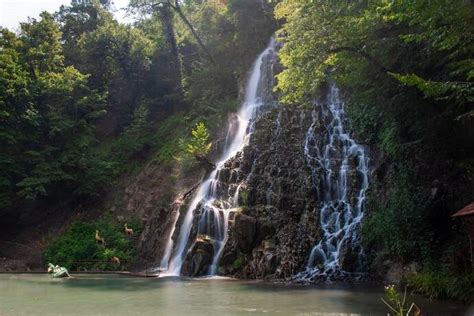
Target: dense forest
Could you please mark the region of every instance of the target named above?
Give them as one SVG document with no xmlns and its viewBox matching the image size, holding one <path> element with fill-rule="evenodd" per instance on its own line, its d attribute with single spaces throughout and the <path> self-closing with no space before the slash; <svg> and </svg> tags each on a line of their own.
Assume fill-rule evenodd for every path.
<svg viewBox="0 0 474 316">
<path fill-rule="evenodd" d="M 17 234 L 57 216 L 68 218 L 78 209 L 95 214 L 87 220 L 115 221 L 105 210 L 103 198 L 126 178 L 133 178 L 148 168 L 161 168 L 168 179 L 157 179 L 157 183 L 180 182 L 175 171 L 192 174 L 209 167 L 222 139 L 229 114 L 236 111 L 242 97 L 243 82 L 253 61 L 273 34 L 281 47 L 278 53 L 281 71 L 277 75 L 274 91 L 282 105 L 289 108 L 307 108 L 322 95 L 330 81 L 338 84 L 346 101 L 351 130 L 360 143 L 370 149 L 371 182 L 367 202 L 367 214 L 362 226 L 362 242 L 368 258 L 368 271 L 374 276 L 383 276 L 395 262 L 418 272 L 402 280 L 411 287 L 432 297 L 449 297 L 467 300 L 473 297 L 474 276 L 470 260 L 469 240 L 461 221 L 450 219 L 453 213 L 472 202 L 474 184 L 474 6 L 471 1 L 421 0 L 399 1 L 257 0 L 131 0 L 128 9 L 137 21 L 132 24 L 120 24 L 111 14 L 112 2 L 106 1 L 74 1 L 53 13 L 43 12 L 40 17 L 20 24 L 18 32 L 0 28 L 0 220 L 3 225 L 0 239 L 14 241 Z M 75 235 L 96 230 L 93 224 L 77 223 L 63 235 L 73 241 Z M 132 260 L 137 251 L 117 241 L 117 252 L 101 253 L 105 257 L 119 254 Z M 66 261 L 75 256 L 93 256 L 96 249 L 87 248 L 61 257 Z M 68 247 L 59 239 L 44 254 L 49 258 L 58 258 L 53 250 Z M 162 204 L 170 204 L 179 188 L 170 188 Z M 54 234 L 67 229 L 60 222 Z M 134 218 L 134 227 L 143 226 Z M 48 247 L 51 235 L 42 246 Z"/>
</svg>

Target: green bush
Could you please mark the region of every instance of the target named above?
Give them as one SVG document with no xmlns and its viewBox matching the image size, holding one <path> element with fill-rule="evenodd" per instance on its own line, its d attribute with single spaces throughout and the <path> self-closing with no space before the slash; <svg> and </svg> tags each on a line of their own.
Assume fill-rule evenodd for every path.
<svg viewBox="0 0 474 316">
<path fill-rule="evenodd" d="M 383 151 L 391 157 L 397 159 L 401 158 L 401 149 L 399 137 L 397 129 L 395 124 L 385 124 L 385 125 L 379 137 L 380 147 Z"/>
<path fill-rule="evenodd" d="M 160 122 L 154 135 L 154 147 L 156 150 L 153 158 L 153 162 L 160 163 L 164 163 L 172 161 L 177 154 L 182 150 L 180 144 L 179 139 L 184 136 L 188 129 L 191 125 L 186 117 L 181 113 L 177 113 Z"/>
<path fill-rule="evenodd" d="M 435 299 L 445 299 L 449 298 L 467 302 L 474 300 L 474 273 L 455 274 L 451 273 L 446 268 L 442 268 L 435 271 L 427 271 L 411 275 L 407 280 L 408 286 L 415 291 L 423 294 Z"/>
<path fill-rule="evenodd" d="M 357 137 L 360 141 L 371 144 L 377 144 L 377 136 L 383 119 L 382 114 L 378 108 L 374 106 L 364 103 L 355 102 L 347 106 L 349 119 L 356 129 Z"/>
<path fill-rule="evenodd" d="M 418 261 L 429 256 L 429 251 L 432 238 L 425 213 L 426 206 L 424 205 L 420 196 L 409 180 L 407 171 L 401 169 L 390 180 L 387 185 L 390 189 L 387 201 L 384 204 L 378 203 L 374 197 L 369 197 L 367 205 L 373 215 L 364 222 L 362 229 L 362 235 L 363 243 L 370 249 L 378 249 L 380 253 L 387 253 L 392 256 L 399 257 L 409 260 L 410 259 Z"/>
<path fill-rule="evenodd" d="M 43 256 L 46 263 L 50 262 L 73 270 L 88 269 L 95 269 L 108 270 L 115 269 L 118 267 L 111 263 L 110 259 L 115 256 L 119 258 L 123 264 L 135 260 L 136 256 L 136 248 L 133 240 L 124 234 L 124 223 L 118 221 L 111 217 L 107 217 L 97 221 L 91 222 L 75 221 L 63 234 L 52 241 L 44 253 Z M 139 220 L 136 217 L 128 222 L 129 227 L 133 228 L 135 236 L 139 231 Z M 106 243 L 105 247 L 96 243 L 95 236 L 96 230 L 99 230 L 100 236 L 104 238 Z"/>
</svg>

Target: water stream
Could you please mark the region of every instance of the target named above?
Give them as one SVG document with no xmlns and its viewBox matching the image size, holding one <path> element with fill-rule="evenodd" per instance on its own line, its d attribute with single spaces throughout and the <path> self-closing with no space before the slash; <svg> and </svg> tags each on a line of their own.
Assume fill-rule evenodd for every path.
<svg viewBox="0 0 474 316">
<path fill-rule="evenodd" d="M 307 265 L 307 269 L 299 276 L 303 278 L 326 277 L 336 277 L 346 274 L 343 261 L 351 256 L 351 271 L 360 271 L 363 266 L 363 251 L 359 244 L 358 230 L 363 217 L 364 209 L 365 194 L 368 187 L 368 159 L 363 148 L 352 139 L 344 127 L 345 114 L 344 105 L 340 98 L 338 89 L 333 83 L 329 89 L 326 102 L 316 106 L 312 113 L 312 124 L 307 132 L 305 143 L 305 157 L 307 164 L 311 170 L 313 182 L 320 211 L 320 225 L 322 232 L 322 237 L 312 250 Z"/>
<path fill-rule="evenodd" d="M 221 157 L 216 163 L 216 167 L 202 183 L 199 187 L 187 210 L 179 232 L 175 247 L 173 239 L 170 237 L 166 246 L 166 251 L 161 263 L 161 269 L 166 271 L 163 275 L 180 275 L 186 255 L 190 249 L 189 240 L 193 226 L 195 222 L 194 217 L 199 216 L 197 228 L 197 238 L 211 239 L 214 248 L 213 259 L 208 271 L 208 275 L 216 275 L 221 254 L 227 240 L 228 221 L 231 213 L 236 210 L 239 183 L 224 183 L 220 181 L 219 174 L 225 166 L 226 162 L 237 155 L 248 143 L 249 138 L 254 129 L 255 120 L 262 111 L 268 108 L 264 95 L 269 84 L 265 81 L 270 77 L 272 81 L 274 76 L 263 76 L 264 72 L 271 71 L 275 53 L 275 41 L 272 39 L 265 50 L 258 56 L 252 68 L 246 87 L 244 101 L 234 120 L 230 123 L 225 144 L 225 148 Z M 174 255 L 168 264 L 167 260 L 174 247 Z M 175 231 L 174 227 L 171 232 Z"/>
</svg>

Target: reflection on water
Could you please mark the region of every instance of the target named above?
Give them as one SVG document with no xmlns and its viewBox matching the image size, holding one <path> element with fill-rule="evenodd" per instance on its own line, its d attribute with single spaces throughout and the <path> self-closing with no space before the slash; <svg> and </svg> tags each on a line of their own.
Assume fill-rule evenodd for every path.
<svg viewBox="0 0 474 316">
<path fill-rule="evenodd" d="M 137 278 L 113 275 L 75 275 L 74 280 L 52 279 L 48 275 L 30 274 L 1 274 L 0 279 L 0 315 L 158 315 L 261 315 L 386 315 L 386 311 L 380 300 L 381 293 L 373 289 L 365 287 L 348 288 L 296 286 L 258 282 L 241 281 L 223 278 L 194 279 L 178 278 Z M 416 301 L 428 315 L 464 315 L 462 306 L 444 302 L 432 302 L 416 297 Z"/>
</svg>

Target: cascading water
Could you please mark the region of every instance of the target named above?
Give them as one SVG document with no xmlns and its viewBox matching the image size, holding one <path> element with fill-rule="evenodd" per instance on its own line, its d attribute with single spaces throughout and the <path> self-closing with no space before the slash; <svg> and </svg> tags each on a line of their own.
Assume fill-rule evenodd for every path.
<svg viewBox="0 0 474 316">
<path fill-rule="evenodd" d="M 312 113 L 312 124 L 308 130 L 305 141 L 305 157 L 307 164 L 311 170 L 313 182 L 320 211 L 320 225 L 322 232 L 322 237 L 312 250 L 307 265 L 307 269 L 297 277 L 305 279 L 318 277 L 331 278 L 346 275 L 345 267 L 348 255 L 353 257 L 349 261 L 355 262 L 350 270 L 359 272 L 362 266 L 363 252 L 358 242 L 358 230 L 363 217 L 365 194 L 368 187 L 368 159 L 362 146 L 358 145 L 345 130 L 343 125 L 345 117 L 344 105 L 339 96 L 339 89 L 332 83 L 327 98 L 326 105 L 319 105 Z"/>
<path fill-rule="evenodd" d="M 230 124 L 225 143 L 225 148 L 222 156 L 216 164 L 216 168 L 199 187 L 187 210 L 186 214 L 182 223 L 173 256 L 167 265 L 167 262 L 174 245 L 173 238 L 169 238 L 165 253 L 161 263 L 161 269 L 166 271 L 163 275 L 180 275 L 184 260 L 190 248 L 188 242 L 193 227 L 195 214 L 200 217 L 197 223 L 197 239 L 211 240 L 213 247 L 213 258 L 207 273 L 214 276 L 217 272 L 218 264 L 228 236 L 228 223 L 230 214 L 236 210 L 238 201 L 238 191 L 241 183 L 225 183 L 220 180 L 220 173 L 224 169 L 227 161 L 239 154 L 248 143 L 249 138 L 254 129 L 254 123 L 258 116 L 272 104 L 266 96 L 273 85 L 273 74 L 265 76 L 263 72 L 272 72 L 272 64 L 275 58 L 275 41 L 272 39 L 266 49 L 259 55 L 254 64 L 246 88 L 245 99 L 234 121 Z M 171 229 L 172 235 L 175 229 Z"/>
</svg>

